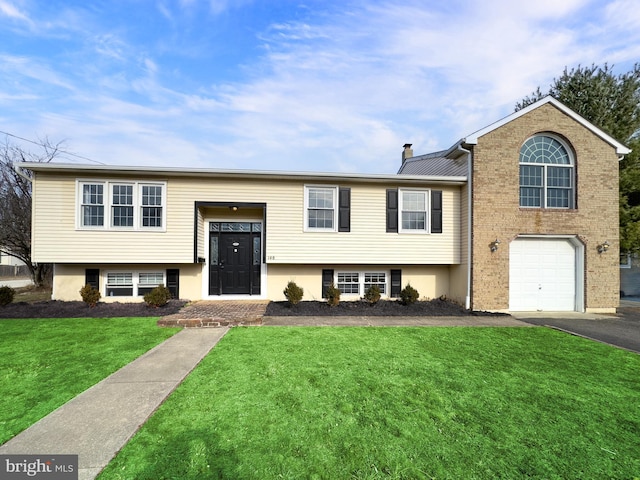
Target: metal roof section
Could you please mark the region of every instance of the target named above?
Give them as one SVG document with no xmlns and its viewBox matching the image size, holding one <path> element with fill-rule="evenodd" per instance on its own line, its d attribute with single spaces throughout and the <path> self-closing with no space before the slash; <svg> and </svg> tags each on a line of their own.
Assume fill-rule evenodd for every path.
<svg viewBox="0 0 640 480">
<path fill-rule="evenodd" d="M 147 177 L 184 177 L 229 178 L 286 180 L 301 180 L 309 182 L 339 182 L 401 184 L 415 184 L 434 183 L 452 185 L 461 185 L 467 182 L 466 170 L 461 176 L 410 174 L 406 175 L 388 174 L 367 174 L 324 172 L 302 172 L 280 171 L 205 169 L 195 168 L 169 167 L 129 166 L 76 164 L 58 163 L 20 162 L 15 164 L 16 169 L 30 170 L 34 172 L 42 172 L 81 175 L 135 175 Z"/>
<path fill-rule="evenodd" d="M 552 96 L 548 95 L 540 100 L 493 123 L 488 126 L 473 133 L 462 140 L 463 143 L 471 145 L 477 144 L 478 138 L 544 105 L 549 103 L 591 131 L 597 136 L 614 147 L 618 155 L 625 155 L 631 152 L 630 149 L 588 121 Z"/>
<path fill-rule="evenodd" d="M 398 172 L 398 174 L 405 175 L 422 175 L 431 176 L 452 177 L 467 176 L 467 167 L 466 156 L 463 160 L 447 158 L 445 155 L 448 151 L 441 151 L 424 155 L 413 157 L 405 161 Z"/>
</svg>

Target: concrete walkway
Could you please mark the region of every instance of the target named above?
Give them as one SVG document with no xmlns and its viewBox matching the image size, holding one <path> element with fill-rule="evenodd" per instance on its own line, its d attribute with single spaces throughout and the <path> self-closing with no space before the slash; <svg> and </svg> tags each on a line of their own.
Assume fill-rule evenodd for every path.
<svg viewBox="0 0 640 480">
<path fill-rule="evenodd" d="M 172 337 L 62 406 L 0 447 L 0 454 L 79 454 L 79 480 L 93 480 L 165 399 L 184 379 L 227 332 L 228 328 L 206 328 L 202 329 L 183 329 Z"/>
</svg>

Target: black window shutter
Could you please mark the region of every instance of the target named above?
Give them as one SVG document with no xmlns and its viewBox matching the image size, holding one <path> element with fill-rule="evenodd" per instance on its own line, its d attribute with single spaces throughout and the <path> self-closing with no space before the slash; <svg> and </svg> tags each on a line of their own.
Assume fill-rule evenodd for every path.
<svg viewBox="0 0 640 480">
<path fill-rule="evenodd" d="M 443 233 L 442 216 L 442 191 L 436 190 L 431 190 L 431 233 Z"/>
<path fill-rule="evenodd" d="M 339 188 L 338 202 L 339 204 L 339 209 L 338 232 L 350 232 L 350 198 L 351 188 Z"/>
<path fill-rule="evenodd" d="M 99 275 L 100 269 L 85 269 L 85 285 L 89 285 L 95 289 L 100 290 L 99 279 Z"/>
<path fill-rule="evenodd" d="M 334 270 L 332 269 L 323 269 L 322 272 L 322 297 L 325 298 L 327 297 L 327 289 L 333 284 Z"/>
<path fill-rule="evenodd" d="M 398 193 L 397 189 L 388 189 L 386 192 L 386 231 L 391 232 L 398 233 Z"/>
<path fill-rule="evenodd" d="M 398 298 L 402 289 L 402 283 L 401 272 L 400 268 L 395 270 L 391 270 L 391 298 Z"/>
<path fill-rule="evenodd" d="M 166 274 L 167 289 L 170 291 L 172 298 L 179 299 L 179 269 L 167 269 Z"/>
</svg>

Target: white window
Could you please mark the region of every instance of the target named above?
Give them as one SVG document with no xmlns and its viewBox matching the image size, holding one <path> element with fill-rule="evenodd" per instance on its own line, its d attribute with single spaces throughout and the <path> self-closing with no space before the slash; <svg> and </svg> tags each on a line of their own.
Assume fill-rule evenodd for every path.
<svg viewBox="0 0 640 480">
<path fill-rule="evenodd" d="M 81 206 L 80 211 L 82 226 L 87 227 L 104 227 L 104 207 L 105 203 L 104 194 L 104 183 L 94 183 L 92 184 L 83 184 L 81 192 Z"/>
<path fill-rule="evenodd" d="M 126 230 L 145 230 L 149 229 L 158 230 L 164 229 L 166 210 L 165 206 L 166 198 L 166 183 L 121 182 L 106 182 L 78 181 L 79 200 L 78 223 L 79 228 Z"/>
<path fill-rule="evenodd" d="M 130 272 L 113 272 L 107 273 L 106 296 L 133 296 L 133 274 Z"/>
<path fill-rule="evenodd" d="M 125 184 L 114 184 L 111 186 L 112 190 L 112 217 L 111 225 L 115 227 L 134 227 L 134 218 L 133 185 Z"/>
<path fill-rule="evenodd" d="M 429 220 L 428 216 L 429 206 L 429 190 L 401 190 L 399 192 L 400 232 L 429 233 Z"/>
<path fill-rule="evenodd" d="M 379 287 L 380 292 L 382 295 L 386 295 L 386 273 L 364 273 L 364 294 L 371 287 L 375 285 Z"/>
<path fill-rule="evenodd" d="M 129 297 L 138 296 L 142 296 L 154 289 L 157 286 L 165 284 L 164 273 L 160 271 L 158 272 L 107 272 L 106 279 L 106 289 L 105 287 L 106 296 L 112 297 L 117 296 Z"/>
<path fill-rule="evenodd" d="M 164 274 L 161 272 L 141 272 L 138 276 L 137 296 L 142 296 L 149 292 L 160 285 L 164 285 Z"/>
<path fill-rule="evenodd" d="M 162 202 L 163 197 L 162 192 L 162 186 L 156 185 L 141 185 L 142 193 L 141 209 L 142 227 L 162 227 L 162 217 L 163 213 Z"/>
<path fill-rule="evenodd" d="M 572 158 L 568 150 L 559 139 L 548 135 L 537 135 L 528 139 L 522 146 L 520 152 L 520 206 L 534 208 L 554 208 L 567 209 L 574 208 L 574 168 Z"/>
<path fill-rule="evenodd" d="M 383 296 L 387 296 L 387 280 L 388 276 L 386 272 L 337 272 L 335 284 L 342 294 L 347 296 L 352 295 L 356 295 L 362 297 L 371 286 L 376 285 L 380 288 L 380 292 Z"/>
<path fill-rule="evenodd" d="M 346 294 L 360 294 L 359 272 L 339 272 L 337 275 L 337 287 L 341 293 Z"/>
<path fill-rule="evenodd" d="M 337 202 L 337 187 L 305 186 L 305 231 L 337 231 L 337 219 L 338 215 Z"/>
</svg>

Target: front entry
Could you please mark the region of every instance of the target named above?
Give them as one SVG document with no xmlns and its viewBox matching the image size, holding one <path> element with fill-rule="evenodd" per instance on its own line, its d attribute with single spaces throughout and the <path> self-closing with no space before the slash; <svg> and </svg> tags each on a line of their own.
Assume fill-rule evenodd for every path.
<svg viewBox="0 0 640 480">
<path fill-rule="evenodd" d="M 261 241 L 262 227 L 261 223 L 239 222 L 211 222 L 209 229 L 209 295 L 260 295 L 261 255 Z"/>
</svg>

